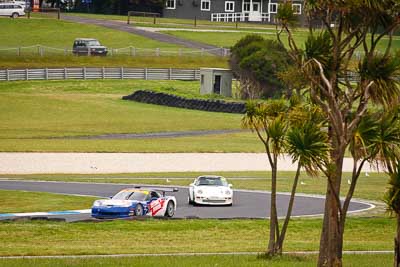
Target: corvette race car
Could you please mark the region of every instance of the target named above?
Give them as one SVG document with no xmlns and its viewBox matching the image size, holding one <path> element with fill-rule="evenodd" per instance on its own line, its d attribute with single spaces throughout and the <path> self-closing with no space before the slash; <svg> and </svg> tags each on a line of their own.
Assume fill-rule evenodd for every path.
<svg viewBox="0 0 400 267">
<path fill-rule="evenodd" d="M 138 187 L 122 190 L 109 199 L 96 200 L 92 206 L 91 215 L 92 217 L 101 219 L 106 218 L 122 218 L 132 216 L 161 216 L 172 217 L 176 210 L 176 206 L 177 202 L 175 196 L 165 196 L 165 192 L 176 192 L 179 190 L 175 188 L 153 188 L 145 189 Z"/>
<path fill-rule="evenodd" d="M 227 180 L 223 176 L 204 175 L 197 177 L 194 181 L 189 187 L 189 193 L 188 200 L 189 204 L 219 205 L 232 205 L 233 201 L 233 195 L 232 184 L 228 184 Z"/>
</svg>

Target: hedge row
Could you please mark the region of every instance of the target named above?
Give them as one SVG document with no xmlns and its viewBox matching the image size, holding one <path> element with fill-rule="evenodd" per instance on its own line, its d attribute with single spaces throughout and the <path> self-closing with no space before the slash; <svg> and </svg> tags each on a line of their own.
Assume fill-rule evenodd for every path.
<svg viewBox="0 0 400 267">
<path fill-rule="evenodd" d="M 139 90 L 128 96 L 122 96 L 122 100 L 130 100 L 144 103 L 161 105 L 173 107 L 177 107 L 182 108 L 216 112 L 237 113 L 245 113 L 245 104 L 237 102 L 227 102 L 220 100 L 189 99 L 178 96 L 162 93 L 145 90 Z"/>
</svg>

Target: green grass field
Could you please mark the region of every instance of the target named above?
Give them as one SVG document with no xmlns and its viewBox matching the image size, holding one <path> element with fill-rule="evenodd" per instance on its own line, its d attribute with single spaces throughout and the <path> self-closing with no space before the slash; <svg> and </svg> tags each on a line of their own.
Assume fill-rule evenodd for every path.
<svg viewBox="0 0 400 267">
<path fill-rule="evenodd" d="M 230 22 L 214 22 L 207 20 L 196 20 L 196 27 L 194 23 L 194 19 L 161 18 L 156 18 L 156 24 L 154 24 L 154 17 L 149 17 L 131 16 L 131 23 L 136 26 L 157 27 L 187 28 L 203 28 L 220 29 L 225 29 L 232 30 L 236 29 L 236 23 Z M 65 13 L 65 15 L 72 16 L 76 16 L 99 19 L 112 20 L 127 22 L 127 16 L 117 15 L 88 14 L 86 13 Z M 237 27 L 243 30 L 265 30 L 267 31 L 276 29 L 273 25 L 266 24 L 244 23 L 239 22 Z"/>
<path fill-rule="evenodd" d="M 64 210 L 74 210 L 85 209 L 90 208 L 93 202 L 97 198 L 65 195 L 39 192 L 18 191 L 8 190 L 0 190 L 1 200 L 0 213 L 33 212 L 57 211 Z"/>
<path fill-rule="evenodd" d="M 190 98 L 198 97 L 199 82 L 157 81 L 125 80 L 93 80 L 91 81 L 64 81 L 4 82 L 0 83 L 0 151 L 54 151 L 109 152 L 115 151 L 126 152 L 149 152 L 153 151 L 166 152 L 219 152 L 262 151 L 260 144 L 253 134 L 249 132 L 221 135 L 175 138 L 109 140 L 54 139 L 60 137 L 84 136 L 117 133 L 140 133 L 195 130 L 240 129 L 242 115 L 225 113 L 207 112 L 151 105 L 121 100 L 121 96 L 131 94 L 134 90 L 146 89 L 170 93 Z"/>
<path fill-rule="evenodd" d="M 243 32 L 234 33 L 230 32 L 200 32 L 178 31 L 165 31 L 164 33 L 190 40 L 211 44 L 216 46 L 228 48 L 236 44 L 235 43 L 239 40 L 248 34 Z M 307 37 L 307 32 L 300 30 L 294 32 L 294 36 L 300 47 L 304 48 L 304 43 Z M 276 40 L 275 32 L 271 31 L 265 33 L 261 32 L 257 34 L 259 34 L 266 39 L 272 39 Z M 398 50 L 400 47 L 400 38 L 395 36 L 392 42 L 392 47 L 394 51 Z M 378 46 L 378 50 L 384 51 L 385 46 L 389 40 L 384 38 Z M 286 44 L 286 39 L 284 35 L 282 37 L 282 41 Z"/>
<path fill-rule="evenodd" d="M 147 219 L 142 221 L 134 220 L 125 220 L 107 221 L 99 223 L 85 222 L 66 223 L 62 222 L 38 221 L 0 222 L 0 255 L 77 255 L 100 254 L 160 253 L 199 252 L 263 252 L 267 246 L 268 220 L 261 219 L 245 220 L 217 220 L 213 219 L 193 220 L 188 219 L 180 220 L 169 220 Z M 392 249 L 395 229 L 395 219 L 383 218 L 364 218 L 350 217 L 347 221 L 344 243 L 344 250 L 374 250 L 381 251 Z M 289 227 L 284 251 L 317 251 L 318 247 L 321 227 L 321 219 L 293 219 Z M 184 240 L 190 240 L 190 242 L 181 242 Z"/>
<path fill-rule="evenodd" d="M 7 39 L 0 40 L 0 68 L 22 68 L 80 66 L 91 66 L 162 67 L 188 68 L 211 67 L 227 67 L 226 59 L 209 55 L 199 56 L 199 54 L 183 54 L 183 56 L 178 56 L 179 48 L 184 52 L 189 50 L 183 47 L 172 44 L 155 41 L 151 39 L 128 33 L 92 25 L 81 24 L 59 20 L 44 18 L 40 18 L 11 20 L 8 18 L 0 18 L 0 26 L 1 32 L 7 32 Z M 110 49 L 128 48 L 119 52 L 114 50 L 114 56 L 100 57 L 78 57 L 70 55 L 71 51 L 68 51 L 69 55 L 64 55 L 66 49 L 71 50 L 75 38 L 81 38 L 83 37 L 96 38 Z M 135 56 L 129 56 L 130 53 L 129 46 L 137 48 Z M 39 51 L 37 45 L 45 46 L 43 56 L 39 56 Z M 22 46 L 19 57 L 17 56 L 18 50 L 9 48 L 17 48 Z M 160 48 L 160 56 L 156 57 L 156 48 Z"/>
<path fill-rule="evenodd" d="M 0 48 L 20 47 L 36 45 L 40 44 L 48 47 L 65 48 L 72 49 L 73 42 L 75 38 L 97 38 L 101 43 L 110 48 L 122 48 L 131 46 L 139 48 L 180 48 L 176 45 L 160 42 L 133 34 L 93 25 L 76 23 L 58 20 L 43 18 L 10 20 L 9 18 L 0 18 L 0 28 L 2 32 L 7 32 L 7 39 L 0 42 Z"/>
<path fill-rule="evenodd" d="M 181 256 L 145 257 L 102 258 L 80 259 L 24 259 L 14 260 L 0 259 L 0 266 L 16 267 L 35 266 L 49 267 L 58 266 L 62 267 L 81 266 L 89 267 L 96 266 L 147 266 L 151 267 L 178 266 L 201 266 L 205 267 L 226 266 L 239 266 L 248 267 L 252 266 L 289 267 L 302 267 L 315 266 L 316 262 L 316 256 L 283 256 L 276 259 L 268 260 L 258 256 L 241 256 Z M 366 267 L 373 267 L 377 266 L 388 267 L 392 267 L 392 255 L 344 255 L 344 266 L 355 267 L 363 266 Z"/>
</svg>

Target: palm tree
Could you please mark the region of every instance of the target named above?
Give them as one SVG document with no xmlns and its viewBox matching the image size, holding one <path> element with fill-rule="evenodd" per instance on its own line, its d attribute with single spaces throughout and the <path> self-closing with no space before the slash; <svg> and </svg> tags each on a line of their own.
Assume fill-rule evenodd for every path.
<svg viewBox="0 0 400 267">
<path fill-rule="evenodd" d="M 342 205 L 340 198 L 342 187 L 342 169 L 344 156 L 362 119 L 372 107 L 371 102 L 384 106 L 388 110 L 399 101 L 400 91 L 399 82 L 396 78 L 400 69 L 400 58 L 391 54 L 391 47 L 393 34 L 400 24 L 398 17 L 400 10 L 399 1 L 386 0 L 338 1 L 314 0 L 305 2 L 305 12 L 309 20 L 321 23 L 324 27 L 323 31 L 315 30 L 310 22 L 309 35 L 303 47 L 295 39 L 291 21 L 293 17 L 290 11 L 291 1 L 287 1 L 278 11 L 277 18 L 280 25 L 277 29 L 278 40 L 282 42 L 281 37 L 286 36 L 288 52 L 292 59 L 307 81 L 306 92 L 310 96 L 310 100 L 321 108 L 328 121 L 328 134 L 331 147 L 328 165 L 322 171 L 326 172 L 327 181 L 325 209 L 320 242 L 320 251 L 318 259 L 318 266 L 342 266 L 342 255 L 344 228 L 347 212 Z M 362 51 L 363 56 L 358 65 L 358 69 L 354 68 L 354 56 L 357 51 Z M 357 72 L 359 79 L 353 82 L 349 76 L 349 72 Z M 354 190 L 357 179 L 353 179 L 352 191 Z M 356 165 L 355 172 L 356 176 L 360 165 Z M 350 200 L 353 192 L 349 192 L 347 196 Z M 389 41 L 382 44 L 384 37 Z M 383 47 L 383 51 L 378 51 L 378 47 Z"/>
<path fill-rule="evenodd" d="M 321 167 L 319 164 L 327 159 L 329 148 L 328 144 L 327 133 L 322 130 L 325 120 L 320 114 L 322 113 L 314 106 L 301 106 L 299 101 L 295 99 L 291 99 L 289 107 L 284 100 L 271 100 L 264 103 L 259 103 L 249 102 L 247 105 L 247 111 L 242 121 L 243 126 L 251 129 L 256 132 L 259 138 L 264 144 L 272 172 L 271 177 L 271 199 L 269 239 L 267 255 L 272 256 L 282 253 L 283 245 L 291 215 L 296 191 L 301 169 L 304 168 L 309 174 L 316 175 Z M 277 177 L 277 170 L 278 158 L 283 152 L 287 152 L 291 155 L 293 162 L 297 162 L 297 168 L 292 187 L 291 194 L 285 219 L 281 230 L 279 230 L 279 225 L 276 207 Z"/>
<path fill-rule="evenodd" d="M 278 157 L 284 150 L 284 145 L 287 127 L 288 126 L 285 117 L 289 108 L 287 104 L 284 100 L 269 100 L 263 103 L 248 102 L 246 105 L 246 113 L 242 120 L 242 126 L 256 132 L 257 135 L 264 145 L 265 149 L 271 169 L 271 182 L 270 215 L 269 240 L 266 255 L 273 256 L 279 253 L 277 249 L 277 243 L 279 239 L 279 226 L 276 203 L 277 181 L 277 173 Z"/>
<path fill-rule="evenodd" d="M 316 176 L 321 168 L 323 167 L 319 165 L 327 161 L 329 151 L 328 138 L 326 131 L 323 131 L 323 121 L 321 121 L 317 113 L 312 113 L 308 108 L 303 110 L 308 114 L 308 118 L 300 123 L 292 123 L 291 127 L 288 133 L 286 142 L 287 152 L 292 158 L 293 162 L 297 162 L 297 170 L 294 179 L 287 211 L 278 242 L 278 250 L 282 252 L 283 245 L 292 210 L 299 177 L 301 169 L 304 168 L 309 175 Z"/>
</svg>

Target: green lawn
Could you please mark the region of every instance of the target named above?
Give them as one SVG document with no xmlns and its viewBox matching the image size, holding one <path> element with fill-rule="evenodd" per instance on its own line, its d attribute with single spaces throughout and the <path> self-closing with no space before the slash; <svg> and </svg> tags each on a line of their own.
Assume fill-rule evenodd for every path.
<svg viewBox="0 0 400 267">
<path fill-rule="evenodd" d="M 151 267 L 178 266 L 201 266 L 205 267 L 226 266 L 239 266 L 248 267 L 252 266 L 287 267 L 301 267 L 316 266 L 317 256 L 284 256 L 276 259 L 268 260 L 258 256 L 249 256 L 241 255 L 239 256 L 174 256 L 152 257 L 133 257 L 111 258 L 68 259 L 17 259 L 19 260 L 0 259 L 0 266 L 15 267 L 25 267 L 35 266 L 50 267 L 57 266 L 62 267 L 83 266 L 87 267 L 98 266 L 147 266 Z M 389 254 L 382 255 L 343 255 L 344 266 L 355 267 L 363 266 L 368 267 L 385 266 L 389 267 L 393 266 L 393 256 Z"/>
<path fill-rule="evenodd" d="M 187 27 L 195 28 L 194 19 L 161 18 L 156 18 L 156 24 L 154 24 L 154 17 L 149 17 L 131 16 L 131 24 L 136 26 L 157 27 L 166 27 L 189 28 Z M 236 29 L 236 23 L 230 22 L 214 22 L 207 20 L 202 20 L 196 19 L 196 28 L 225 29 L 232 30 Z M 112 20 L 127 22 L 127 16 L 115 15 L 92 14 L 82 13 L 65 13 L 65 15 L 72 16 L 76 16 L 99 19 Z M 276 29 L 273 25 L 267 24 L 243 23 L 239 22 L 238 27 L 242 30 L 265 30 L 267 31 Z"/>
<path fill-rule="evenodd" d="M 179 31 L 164 31 L 164 33 L 190 40 L 211 44 L 216 46 L 228 48 L 236 44 L 235 43 L 249 33 L 239 32 L 235 33 L 229 32 L 201 32 Z M 308 33 L 302 30 L 298 30 L 294 32 L 294 37 L 300 47 L 304 47 L 304 43 L 307 37 Z M 395 36 L 392 42 L 392 47 L 394 51 L 400 48 L 400 38 Z M 267 39 L 276 39 L 276 36 L 274 32 L 266 32 L 264 33 L 258 33 L 263 37 Z M 383 50 L 389 39 L 383 39 L 383 41 L 378 45 L 378 49 Z M 282 41 L 286 43 L 286 38 L 283 34 Z"/>
<path fill-rule="evenodd" d="M 191 252 L 260 252 L 264 250 L 267 244 L 268 220 L 259 219 L 247 220 L 215 220 L 211 219 L 197 220 L 167 220 L 147 219 L 143 221 L 132 220 L 124 221 L 108 221 L 100 223 L 79 222 L 75 223 L 53 222 L 46 221 L 0 222 L 0 255 L 70 255 L 103 254 L 156 253 Z M 393 246 L 393 237 L 395 230 L 395 219 L 383 218 L 358 218 L 352 217 L 347 219 L 347 226 L 345 234 L 344 250 L 390 250 Z M 314 251 L 318 249 L 321 225 L 321 219 L 294 219 L 289 226 L 285 251 Z M 192 240 L 189 242 L 181 242 L 184 240 Z"/>
<path fill-rule="evenodd" d="M 86 209 L 90 208 L 94 200 L 99 198 L 91 197 L 86 197 L 57 194 L 38 192 L 19 191 L 9 190 L 0 190 L 1 202 L 0 209 L 0 213 L 34 212 L 56 211 L 65 210 L 73 210 Z"/>
<path fill-rule="evenodd" d="M 2 32 L 7 32 L 7 38 L 0 41 L 0 48 L 19 47 L 41 45 L 51 47 L 72 49 L 73 42 L 75 38 L 97 38 L 101 43 L 110 48 L 122 48 L 131 46 L 139 48 L 171 48 L 176 49 L 180 47 L 176 45 L 160 42 L 130 33 L 114 30 L 94 25 L 74 23 L 66 21 L 43 18 L 10 20 L 9 18 L 0 18 L 0 28 Z"/>
<path fill-rule="evenodd" d="M 139 89 L 146 89 L 167 92 L 171 92 L 188 97 L 198 95 L 198 82 L 156 81 L 126 80 L 96 80 L 94 81 L 66 81 L 10 82 L 0 83 L 0 119 L 2 123 L 0 127 L 0 138 L 35 138 L 101 134 L 108 133 L 134 133 L 218 129 L 239 129 L 241 115 L 211 112 L 205 112 L 146 104 L 122 100 L 121 97 Z"/>
<path fill-rule="evenodd" d="M 58 81 L 4 82 L 0 83 L 0 151 L 38 151 L 125 152 L 149 152 L 153 151 L 166 152 L 220 152 L 261 151 L 262 147 L 254 135 L 249 132 L 230 134 L 192 137 L 124 140 L 96 140 L 54 139 L 54 137 L 64 137 L 118 133 L 140 133 L 174 131 L 232 129 L 240 129 L 242 115 L 238 114 L 218 113 L 166 107 L 121 100 L 122 95 L 127 95 L 138 89 L 146 89 L 175 94 L 190 98 L 199 97 L 199 82 L 123 80 L 81 80 L 79 81 Z"/>
<path fill-rule="evenodd" d="M 226 59 L 209 55 L 199 56 L 199 54 L 183 54 L 183 56 L 178 56 L 179 48 L 184 52 L 189 50 L 183 47 L 172 44 L 160 42 L 129 33 L 92 25 L 81 24 L 65 21 L 46 18 L 42 18 L 10 20 L 9 18 L 0 18 L 0 28 L 2 32 L 7 32 L 7 38 L 0 39 L 0 68 L 25 68 L 79 66 L 91 66 L 162 67 L 188 68 L 211 67 L 226 67 L 227 63 Z M 78 57 L 70 55 L 64 56 L 65 49 L 71 50 L 74 39 L 84 37 L 96 38 L 110 49 L 127 48 L 119 51 L 120 55 L 114 50 L 114 56 L 100 57 Z M 136 47 L 136 56 L 129 56 L 130 51 L 129 46 Z M 46 46 L 44 49 L 44 56 L 40 56 L 37 45 Z M 9 48 L 17 48 L 22 46 L 19 57 L 16 50 L 9 50 Z M 160 56 L 156 58 L 156 48 L 160 48 Z M 149 51 L 143 49 L 150 49 Z"/>
</svg>

